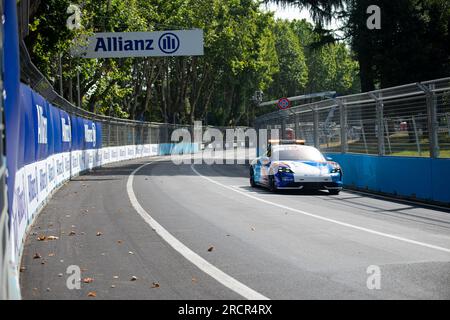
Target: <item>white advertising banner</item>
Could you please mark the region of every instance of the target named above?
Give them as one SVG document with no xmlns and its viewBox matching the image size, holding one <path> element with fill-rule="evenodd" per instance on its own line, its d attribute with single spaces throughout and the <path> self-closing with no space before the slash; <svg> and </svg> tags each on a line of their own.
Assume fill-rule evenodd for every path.
<svg viewBox="0 0 450 320">
<path fill-rule="evenodd" d="M 71 50 L 73 55 L 85 58 L 113 58 L 142 57 L 153 56 L 157 57 L 168 56 L 198 56 L 204 54 L 203 34 L 203 30 L 199 29 L 191 30 L 179 30 L 167 31 L 145 32 L 119 32 L 97 33 L 87 39 L 87 45 L 82 47 L 77 47 Z"/>
</svg>

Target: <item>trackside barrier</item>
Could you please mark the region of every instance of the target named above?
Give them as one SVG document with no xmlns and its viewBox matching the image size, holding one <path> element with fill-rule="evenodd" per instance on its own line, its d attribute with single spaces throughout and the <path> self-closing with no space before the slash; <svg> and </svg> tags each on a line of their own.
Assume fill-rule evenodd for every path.
<svg viewBox="0 0 450 320">
<path fill-rule="evenodd" d="M 371 192 L 387 194 L 400 197 L 437 203 L 450 206 L 450 194 L 448 186 L 450 174 L 450 159 L 440 159 L 412 157 L 393 157 L 350 154 L 327 153 L 327 156 L 340 163 L 343 168 L 344 176 L 344 185 L 349 188 L 363 190 Z"/>
<path fill-rule="evenodd" d="M 21 84 L 18 104 L 15 111 L 18 116 L 17 127 L 6 125 L 6 132 L 8 147 L 8 152 L 15 160 L 15 165 L 8 166 L 8 176 L 7 185 L 11 192 L 9 204 L 10 228 L 10 236 L 9 240 L 10 252 L 9 262 L 12 267 L 10 274 L 11 286 L 14 290 L 10 289 L 9 298 L 20 298 L 18 287 L 18 274 L 17 269 L 20 263 L 21 252 L 27 229 L 33 222 L 41 208 L 45 205 L 54 190 L 72 177 L 76 176 L 85 171 L 113 162 L 166 153 L 166 150 L 160 150 L 158 144 L 143 144 L 102 147 L 102 123 L 72 115 L 52 105 L 26 85 Z"/>
</svg>

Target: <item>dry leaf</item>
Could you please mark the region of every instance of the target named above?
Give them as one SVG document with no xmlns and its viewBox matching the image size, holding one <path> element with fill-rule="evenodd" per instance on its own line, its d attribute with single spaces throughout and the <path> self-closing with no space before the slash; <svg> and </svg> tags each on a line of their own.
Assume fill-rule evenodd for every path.
<svg viewBox="0 0 450 320">
<path fill-rule="evenodd" d="M 42 256 L 38 253 L 35 253 L 35 256 L 34 254 L 33 259 L 40 259 L 41 257 Z"/>
<path fill-rule="evenodd" d="M 197 281 L 197 280 L 194 276 L 192 279 L 193 284 L 194 283 L 198 282 Z"/>
<path fill-rule="evenodd" d="M 136 276 L 132 276 L 130 280 L 131 281 L 136 281 L 138 278 Z"/>
<path fill-rule="evenodd" d="M 117 243 L 120 244 L 124 241 L 121 240 L 118 240 Z"/>
<path fill-rule="evenodd" d="M 135 254 L 131 251 L 129 251 L 128 254 L 132 255 Z"/>
<path fill-rule="evenodd" d="M 111 288 L 115 288 L 116 286 L 115 285 L 111 285 Z"/>
<path fill-rule="evenodd" d="M 48 256 L 50 257 L 52 257 L 56 254 L 52 253 L 49 253 Z"/>
<path fill-rule="evenodd" d="M 155 282 L 153 282 L 151 288 L 159 288 L 160 287 L 159 283 Z"/>
<path fill-rule="evenodd" d="M 50 240 L 58 240 L 59 238 L 60 237 L 53 236 L 49 236 L 45 239 Z"/>
<path fill-rule="evenodd" d="M 83 279 L 83 283 L 91 283 L 95 280 L 92 278 L 88 277 Z"/>
<path fill-rule="evenodd" d="M 101 236 L 102 234 L 102 232 L 97 232 L 96 236 Z"/>
<path fill-rule="evenodd" d="M 76 232 L 72 230 L 73 231 L 69 231 L 71 232 L 67 235 L 71 236 L 76 235 Z"/>
<path fill-rule="evenodd" d="M 37 238 L 38 241 L 44 241 L 46 238 L 46 236 L 44 235 L 39 235 Z"/>
<path fill-rule="evenodd" d="M 88 295 L 88 297 L 96 297 L 97 296 L 96 292 L 89 292 Z"/>
<path fill-rule="evenodd" d="M 64 274 L 60 273 L 59 272 L 58 277 L 63 277 L 63 275 Z"/>
<path fill-rule="evenodd" d="M 212 252 L 214 250 L 214 246 L 210 246 L 207 251 L 210 252 Z"/>
<path fill-rule="evenodd" d="M 20 272 L 24 272 L 26 269 L 27 268 L 23 266 L 21 267 L 20 268 Z"/>
</svg>

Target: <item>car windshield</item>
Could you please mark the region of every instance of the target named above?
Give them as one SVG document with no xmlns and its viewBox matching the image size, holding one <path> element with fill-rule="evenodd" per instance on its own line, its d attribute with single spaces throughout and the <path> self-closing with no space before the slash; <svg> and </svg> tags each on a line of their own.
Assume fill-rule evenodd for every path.
<svg viewBox="0 0 450 320">
<path fill-rule="evenodd" d="M 309 161 L 324 162 L 326 161 L 324 157 L 321 152 L 316 149 L 312 147 L 298 146 L 285 146 L 281 147 L 274 147 L 272 158 L 277 160 L 302 161 Z"/>
</svg>

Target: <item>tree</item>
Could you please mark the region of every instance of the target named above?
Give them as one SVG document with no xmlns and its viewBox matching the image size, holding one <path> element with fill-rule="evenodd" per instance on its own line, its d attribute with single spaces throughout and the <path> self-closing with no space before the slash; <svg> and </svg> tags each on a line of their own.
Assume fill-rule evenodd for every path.
<svg viewBox="0 0 450 320">
<path fill-rule="evenodd" d="M 450 2 L 446 0 L 353 0 L 331 1 L 293 0 L 274 0 L 270 2 L 304 7 L 310 10 L 315 21 L 321 25 L 325 22 L 330 21 L 331 17 L 340 17 L 344 23 L 344 29 L 359 62 L 362 91 L 369 91 L 379 87 L 386 87 L 447 76 L 450 72 L 450 48 L 448 44 L 450 40 Z M 366 25 L 368 16 L 366 12 L 369 5 L 377 5 L 381 8 L 382 20 L 382 28 L 378 30 L 369 30 Z"/>
</svg>

